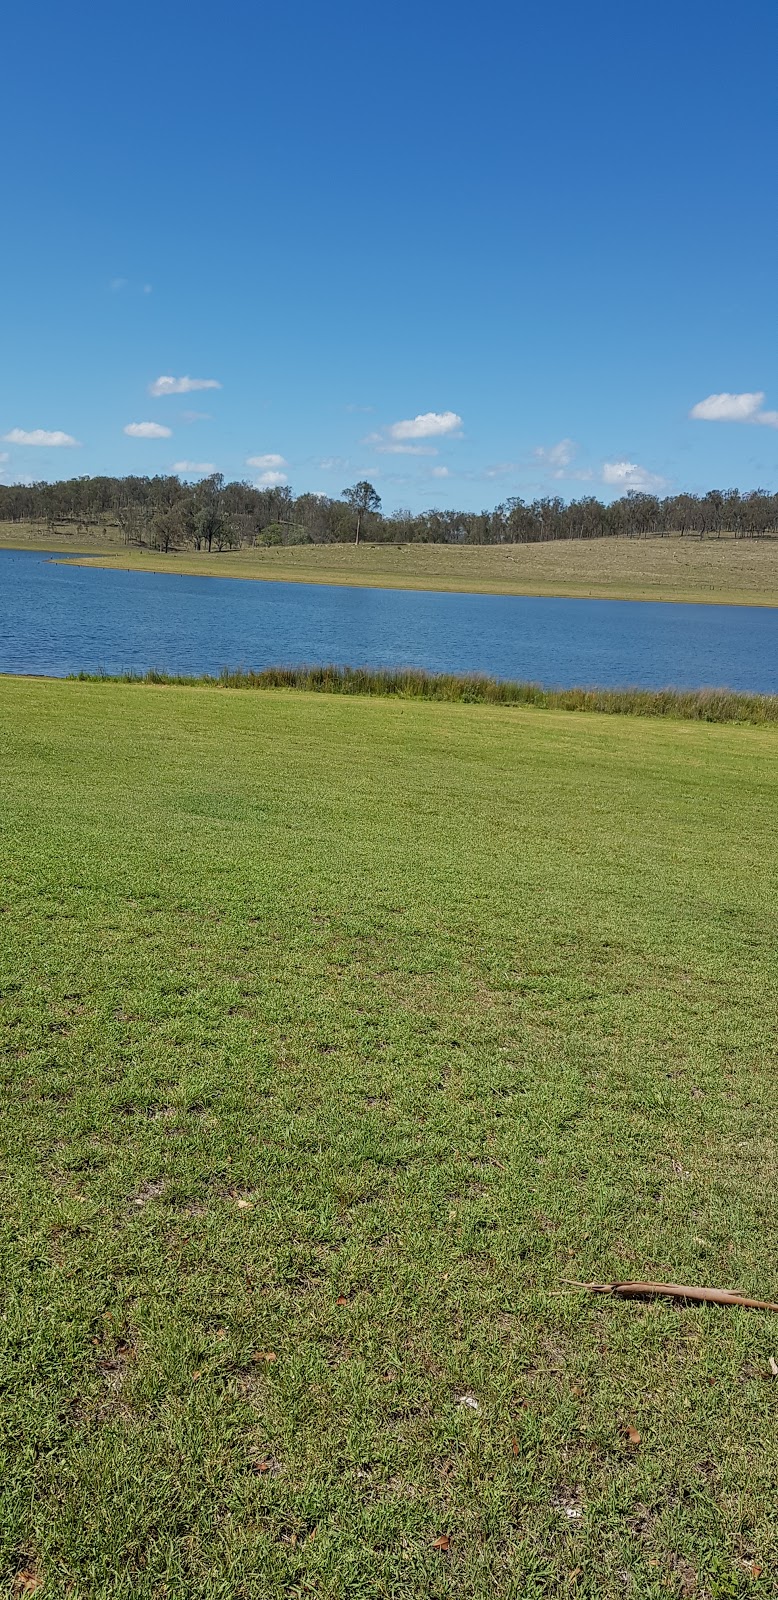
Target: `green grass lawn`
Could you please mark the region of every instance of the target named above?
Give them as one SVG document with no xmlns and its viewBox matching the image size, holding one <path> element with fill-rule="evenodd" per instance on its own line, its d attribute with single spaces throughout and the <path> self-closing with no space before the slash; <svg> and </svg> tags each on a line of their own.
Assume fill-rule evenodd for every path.
<svg viewBox="0 0 778 1600">
<path fill-rule="evenodd" d="M 778 1299 L 775 1133 L 778 737 L 775 730 L 410 701 L 1 679 L 0 980 L 3 1071 L 2 1590 L 67 1600 L 253 1600 L 313 1596 L 328 1600 L 773 1596 L 778 1586 L 776 1316 L 729 1309 L 597 1300 L 560 1280 L 650 1277 L 719 1284 Z"/>
</svg>

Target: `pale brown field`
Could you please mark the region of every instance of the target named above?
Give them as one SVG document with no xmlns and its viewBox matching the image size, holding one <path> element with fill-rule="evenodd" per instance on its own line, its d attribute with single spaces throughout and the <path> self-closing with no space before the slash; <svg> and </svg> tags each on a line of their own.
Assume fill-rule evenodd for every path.
<svg viewBox="0 0 778 1600">
<path fill-rule="evenodd" d="M 201 553 L 191 550 L 166 555 L 124 547 L 115 528 L 52 535 L 43 528 L 27 529 L 0 524 L 0 547 L 55 548 L 71 559 L 80 551 L 89 564 L 139 570 L 260 580 L 475 592 L 778 606 L 778 540 L 749 540 L 667 537 L 642 540 L 610 539 L 510 546 L 384 545 L 375 544 L 311 546 Z"/>
</svg>

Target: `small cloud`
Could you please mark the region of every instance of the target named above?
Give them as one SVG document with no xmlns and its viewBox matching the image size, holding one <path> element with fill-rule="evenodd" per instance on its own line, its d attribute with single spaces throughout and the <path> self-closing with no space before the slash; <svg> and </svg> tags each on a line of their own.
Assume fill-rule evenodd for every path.
<svg viewBox="0 0 778 1600">
<path fill-rule="evenodd" d="M 734 394 L 725 392 L 710 395 L 693 406 L 689 414 L 690 418 L 697 420 L 751 423 L 758 421 L 760 408 L 765 397 L 764 391 Z"/>
<path fill-rule="evenodd" d="M 172 470 L 179 475 L 210 475 L 216 472 L 217 468 L 215 464 L 210 462 L 195 462 L 184 460 L 173 464 Z"/>
<path fill-rule="evenodd" d="M 493 479 L 510 475 L 517 470 L 517 463 L 510 461 L 505 461 L 491 465 L 483 469 L 481 476 L 487 479 Z"/>
<path fill-rule="evenodd" d="M 449 436 L 458 432 L 462 427 L 462 418 L 452 410 L 441 413 L 430 412 L 417 415 L 414 419 L 401 420 L 391 425 L 388 431 L 391 438 L 395 440 L 406 440 L 445 436 Z"/>
<path fill-rule="evenodd" d="M 571 463 L 577 451 L 577 445 L 572 439 L 564 438 L 554 445 L 549 447 L 538 447 L 532 452 L 535 459 L 551 469 L 555 477 L 562 477 L 566 475 L 565 470 Z"/>
<path fill-rule="evenodd" d="M 152 286 L 149 282 L 139 286 L 137 283 L 132 284 L 128 278 L 122 276 L 118 276 L 109 280 L 109 287 L 112 292 L 120 292 L 126 289 L 130 289 L 134 292 L 138 292 L 138 287 L 145 296 L 152 292 Z"/>
<path fill-rule="evenodd" d="M 123 430 L 125 434 L 133 438 L 150 439 L 157 439 L 168 438 L 172 436 L 172 430 L 165 426 L 152 422 L 140 422 L 126 425 Z"/>
<path fill-rule="evenodd" d="M 318 469 L 326 471 L 339 470 L 345 468 L 348 464 L 347 460 L 340 457 L 333 456 L 324 458 L 317 463 Z"/>
<path fill-rule="evenodd" d="M 28 431 L 15 427 L 2 437 L 4 442 L 27 446 L 44 447 L 78 447 L 80 442 L 72 436 L 59 430 L 51 431 L 36 429 Z"/>
<path fill-rule="evenodd" d="M 666 480 L 636 463 L 624 459 L 602 465 L 602 483 L 609 486 L 646 491 L 666 487 Z"/>
<path fill-rule="evenodd" d="M 379 435 L 372 435 L 365 440 L 365 444 L 372 444 L 378 453 L 387 454 L 425 456 L 435 456 L 439 453 L 435 446 L 427 446 L 419 444 L 388 442 Z"/>
<path fill-rule="evenodd" d="M 10 453 L 5 451 L 0 453 L 0 465 L 8 462 L 10 458 Z"/>
<path fill-rule="evenodd" d="M 181 419 L 187 423 L 193 423 L 200 420 L 212 420 L 212 414 L 191 410 L 186 410 L 181 413 Z"/>
<path fill-rule="evenodd" d="M 431 475 L 436 478 L 441 479 L 448 478 L 450 475 L 450 471 L 448 467 L 444 466 L 437 466 L 432 468 L 432 472 Z"/>
<path fill-rule="evenodd" d="M 189 393 L 195 391 L 222 388 L 221 384 L 218 380 L 193 378 L 186 376 L 178 378 L 164 374 L 150 384 L 148 392 L 155 397 Z"/>
<path fill-rule="evenodd" d="M 252 456 L 246 459 L 246 465 L 256 468 L 270 470 L 280 469 L 284 467 L 288 464 L 284 457 L 279 454 L 269 453 L 267 454 Z"/>
<path fill-rule="evenodd" d="M 269 470 L 262 473 L 256 481 L 255 487 L 279 487 L 284 486 L 288 483 L 288 479 L 283 472 Z"/>
</svg>

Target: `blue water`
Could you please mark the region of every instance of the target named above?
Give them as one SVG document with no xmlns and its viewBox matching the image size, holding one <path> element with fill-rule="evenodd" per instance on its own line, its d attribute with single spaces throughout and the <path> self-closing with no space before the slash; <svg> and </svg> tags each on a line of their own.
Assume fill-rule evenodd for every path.
<svg viewBox="0 0 778 1600">
<path fill-rule="evenodd" d="M 554 685 L 717 687 L 778 693 L 778 609 L 419 592 L 160 575 L 57 565 L 41 552 L 0 551 L 0 668 L 2 672 L 64 675 L 81 671 L 142 672 L 151 668 L 182 673 L 218 672 L 223 667 L 259 668 L 273 664 L 330 663 L 376 666 L 418 666 L 432 671 L 475 672 Z"/>
</svg>

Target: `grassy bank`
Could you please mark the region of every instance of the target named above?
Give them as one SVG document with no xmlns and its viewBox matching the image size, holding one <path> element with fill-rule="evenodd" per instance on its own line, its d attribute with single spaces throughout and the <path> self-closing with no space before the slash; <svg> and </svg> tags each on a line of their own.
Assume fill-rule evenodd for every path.
<svg viewBox="0 0 778 1600">
<path fill-rule="evenodd" d="M 775 1126 L 776 904 L 778 747 L 772 730 L 410 700 L 2 679 L 0 978 L 3 1069 L 4 1432 L 0 1558 L 7 1593 L 39 1578 L 52 1600 L 322 1596 L 464 1597 L 771 1596 L 776 1588 L 775 1457 L 777 1318 L 738 1310 L 593 1300 L 559 1280 L 651 1277 L 727 1285 L 776 1299 Z"/>
<path fill-rule="evenodd" d="M 61 549 L 66 556 L 78 550 L 88 551 L 87 563 L 136 570 L 260 580 L 469 592 L 778 606 L 778 540 L 752 540 L 679 538 L 577 540 L 525 546 L 372 545 L 335 545 L 243 550 L 218 554 L 187 550 L 168 555 L 129 548 L 121 544 L 118 529 L 92 530 L 86 535 L 57 535 L 7 524 L 0 527 L 0 545 Z"/>
<path fill-rule="evenodd" d="M 738 604 L 778 605 L 778 541 L 711 540 L 660 538 L 647 540 L 611 539 L 511 546 L 375 545 L 306 546 L 208 555 L 189 551 L 167 556 L 135 551 L 91 559 L 89 563 L 134 569 L 270 580 L 453 591 Z"/>
<path fill-rule="evenodd" d="M 60 552 L 64 555 L 82 552 L 93 554 L 116 554 L 126 549 L 120 528 L 116 524 L 94 525 L 85 526 L 80 529 L 74 524 L 57 524 L 52 528 L 44 522 L 16 523 L 0 521 L 0 549 L 28 549 Z"/>
<path fill-rule="evenodd" d="M 694 721 L 748 723 L 756 725 L 778 723 L 778 696 L 741 694 L 719 689 L 687 690 L 600 689 L 596 688 L 547 689 L 530 682 L 514 682 L 477 675 L 432 674 L 419 669 L 377 670 L 332 666 L 274 667 L 255 671 L 225 670 L 220 675 L 180 676 L 152 670 L 141 676 L 80 673 L 74 681 L 251 690 L 297 689 L 305 692 L 424 700 L 448 703 L 538 707 L 547 710 L 596 712 L 601 714 L 659 717 Z"/>
</svg>

